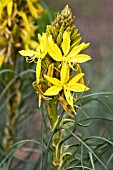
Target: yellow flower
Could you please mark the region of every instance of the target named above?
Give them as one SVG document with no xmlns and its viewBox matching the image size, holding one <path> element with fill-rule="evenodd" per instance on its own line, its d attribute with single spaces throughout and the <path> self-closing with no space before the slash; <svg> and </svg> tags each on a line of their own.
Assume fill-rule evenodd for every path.
<svg viewBox="0 0 113 170">
<path fill-rule="evenodd" d="M 84 76 L 84 73 L 76 74 L 78 75 L 74 76 L 70 81 L 69 78 L 69 69 L 70 69 L 68 64 L 64 62 L 62 65 L 62 66 L 60 74 L 60 78 L 61 80 L 56 79 L 58 78 L 53 78 L 46 75 L 45 76 L 46 79 L 52 84 L 54 85 L 52 86 L 45 91 L 44 95 L 49 96 L 53 96 L 59 94 L 59 93 L 62 89 L 64 90 L 64 94 L 67 101 L 70 106 L 73 107 L 73 97 L 71 93 L 71 91 L 74 92 L 82 92 L 88 90 L 89 90 L 89 88 L 82 84 L 78 83 L 80 79 Z"/>
<path fill-rule="evenodd" d="M 32 50 L 23 50 L 19 51 L 20 54 L 27 57 L 26 60 L 29 62 L 33 62 L 33 61 L 37 63 L 36 68 L 36 81 L 38 82 L 40 77 L 41 69 L 41 62 L 45 57 L 47 53 L 47 49 L 48 45 L 47 42 L 47 38 L 46 33 L 43 33 L 42 36 L 39 34 L 38 35 L 39 45 L 37 47 L 36 51 Z M 38 60 L 38 61 L 35 60 L 39 59 Z"/>
<path fill-rule="evenodd" d="M 79 45 L 76 45 L 71 48 L 71 44 L 70 33 L 68 31 L 64 31 L 63 36 L 63 41 L 61 45 L 61 50 L 57 45 L 57 44 L 53 42 L 55 41 L 53 41 L 52 36 L 50 36 L 48 37 L 49 47 L 48 52 L 51 57 L 56 61 L 59 61 L 71 63 L 82 63 L 87 61 L 91 59 L 92 58 L 88 55 L 84 54 L 79 54 L 82 50 L 86 49 L 89 45 L 89 43 L 87 44 L 83 43 Z M 63 55 L 62 53 L 63 50 Z"/>
</svg>

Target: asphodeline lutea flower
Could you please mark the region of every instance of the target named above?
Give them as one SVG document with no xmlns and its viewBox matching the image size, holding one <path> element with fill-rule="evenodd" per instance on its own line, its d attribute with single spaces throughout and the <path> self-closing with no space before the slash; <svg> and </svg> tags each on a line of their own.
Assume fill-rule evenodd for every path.
<svg viewBox="0 0 113 170">
<path fill-rule="evenodd" d="M 67 62 L 71 64 L 72 63 L 76 64 L 77 63 L 82 63 L 87 61 L 91 59 L 92 58 L 88 55 L 84 54 L 79 54 L 82 50 L 86 49 L 89 45 L 89 42 L 88 44 L 82 43 L 78 45 L 76 45 L 71 48 L 71 42 L 70 33 L 68 31 L 64 31 L 63 36 L 63 40 L 61 44 L 61 50 L 58 45 L 53 41 L 52 36 L 50 36 L 48 37 L 49 47 L 48 52 L 51 57 L 56 61 Z"/>
<path fill-rule="evenodd" d="M 53 96 L 58 95 L 61 90 L 65 91 L 64 92 L 65 97 L 69 105 L 73 108 L 73 94 L 72 96 L 71 92 L 83 92 L 88 90 L 90 89 L 86 86 L 82 84 L 78 83 L 80 79 L 84 76 L 84 73 L 81 73 L 76 75 L 72 78 L 69 81 L 70 75 L 69 77 L 70 68 L 68 64 L 66 63 L 65 62 L 62 66 L 60 74 L 60 80 L 56 78 L 50 77 L 46 75 L 45 76 L 46 79 L 52 84 L 54 84 L 46 90 L 44 94 L 46 96 Z"/>
<path fill-rule="evenodd" d="M 43 33 L 42 36 L 39 34 L 38 35 L 39 45 L 37 47 L 36 51 L 34 50 L 23 50 L 19 51 L 20 54 L 24 56 L 26 56 L 26 60 L 29 62 L 33 62 L 33 60 L 36 64 L 37 62 L 36 67 L 36 81 L 39 82 L 41 71 L 41 63 L 43 59 L 44 59 L 46 55 L 48 50 L 47 51 L 48 47 L 48 42 L 47 38 L 46 33 Z"/>
</svg>

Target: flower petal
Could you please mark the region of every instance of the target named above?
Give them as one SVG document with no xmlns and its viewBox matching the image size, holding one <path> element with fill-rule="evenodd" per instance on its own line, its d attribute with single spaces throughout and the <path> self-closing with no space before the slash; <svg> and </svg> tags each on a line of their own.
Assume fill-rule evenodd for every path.
<svg viewBox="0 0 113 170">
<path fill-rule="evenodd" d="M 63 84 L 67 83 L 68 79 L 69 81 L 69 76 L 70 68 L 68 63 L 64 62 L 63 61 L 61 70 L 60 75 L 62 85 L 65 85 Z"/>
<path fill-rule="evenodd" d="M 51 35 L 49 38 L 48 36 L 49 47 L 48 52 L 51 57 L 56 61 L 62 61 L 62 54 L 60 48 L 56 45 L 58 44 L 53 43 L 55 42 L 53 41 Z"/>
<path fill-rule="evenodd" d="M 36 51 L 32 50 L 22 50 L 18 52 L 23 56 L 30 56 L 30 57 L 36 54 Z"/>
<path fill-rule="evenodd" d="M 67 55 L 69 53 L 70 47 L 70 36 L 69 32 L 65 31 L 63 34 L 63 40 L 62 44 L 61 44 L 64 55 Z"/>
<path fill-rule="evenodd" d="M 44 94 L 44 95 L 49 96 L 53 96 L 58 94 L 62 89 L 62 87 L 54 86 L 52 86 L 46 90 Z"/>
<path fill-rule="evenodd" d="M 68 62 L 78 63 L 82 63 L 87 61 L 92 59 L 91 58 L 89 55 L 83 54 L 78 54 L 78 55 L 68 58 Z"/>
<path fill-rule="evenodd" d="M 56 86 L 61 87 L 62 87 L 61 81 L 56 78 L 53 78 L 46 75 L 43 76 L 51 83 Z"/>
<path fill-rule="evenodd" d="M 78 74 L 71 79 L 66 85 L 67 86 L 72 86 L 80 80 L 84 75 L 84 73 L 79 73 L 81 74 Z"/>
<path fill-rule="evenodd" d="M 84 43 L 81 44 L 77 46 L 74 46 L 71 51 L 67 56 L 66 58 L 70 58 L 75 56 L 83 49 L 84 45 Z"/>
<path fill-rule="evenodd" d="M 41 59 L 39 59 L 36 66 L 36 81 L 39 82 L 40 75 L 41 71 Z"/>
<path fill-rule="evenodd" d="M 74 85 L 70 86 L 66 86 L 67 90 L 73 91 L 76 92 L 83 92 L 91 89 L 86 86 L 82 84 L 76 83 Z"/>
</svg>

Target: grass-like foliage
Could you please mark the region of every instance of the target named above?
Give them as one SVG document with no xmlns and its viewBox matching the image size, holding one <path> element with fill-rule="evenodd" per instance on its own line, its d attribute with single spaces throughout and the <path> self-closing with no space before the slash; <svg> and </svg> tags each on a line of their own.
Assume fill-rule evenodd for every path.
<svg viewBox="0 0 113 170">
<path fill-rule="evenodd" d="M 42 9 L 41 5 L 37 6 L 35 1 L 26 1 L 27 5 L 25 12 L 19 11 L 22 5 L 20 2 L 15 5 L 16 2 L 11 1 L 6 3 L 1 12 L 8 13 L 8 19 L 7 23 L 2 25 L 11 29 L 11 34 L 13 31 L 13 26 L 18 20 L 20 32 L 19 40 L 23 43 L 18 46 L 12 46 L 11 50 L 16 48 L 15 53 L 18 57 L 16 58 L 9 58 L 12 52 L 7 50 L 8 54 L 8 61 L 6 50 L 2 50 L 0 61 L 1 65 L 0 75 L 0 79 L 2 83 L 0 98 L 1 108 L 0 106 L 1 118 L 0 129 L 2 129 L 0 133 L 0 170 L 82 170 L 108 170 L 112 169 L 113 155 L 113 138 L 110 132 L 108 126 L 113 126 L 113 113 L 112 109 L 106 102 L 113 94 L 113 92 L 90 92 L 89 82 L 84 83 L 84 74 L 81 67 L 87 62 L 90 62 L 91 58 L 88 54 L 84 54 L 84 50 L 88 48 L 90 44 L 82 42 L 82 38 L 75 25 L 75 19 L 72 14 L 72 11 L 67 4 L 62 11 L 57 14 L 55 19 L 50 26 L 48 24 L 44 33 L 41 29 L 42 34 L 38 34 L 38 40 L 31 33 L 37 29 L 33 28 L 31 32 L 28 28 L 31 24 L 31 19 L 36 19 L 36 15 L 41 11 L 36 8 Z M 29 41 L 25 39 L 23 35 L 26 31 L 29 37 Z M 50 14 L 44 3 L 43 5 L 47 11 L 48 18 L 51 19 Z M 10 16 L 17 17 L 17 18 L 13 24 L 14 19 Z M 35 22 L 37 23 L 41 23 L 41 18 Z M 5 68 L 3 64 L 9 62 L 12 66 L 7 63 Z M 35 94 L 31 84 L 32 84 L 36 92 Z M 23 61 L 24 57 L 26 57 L 26 62 Z M 38 120 L 33 122 L 37 117 L 38 115 Z M 35 82 L 33 75 L 36 75 Z M 29 15 L 29 19 L 27 21 L 27 15 Z M 9 49 L 9 45 L 4 47 Z M 17 14 L 13 15 L 13 11 L 15 14 L 15 10 Z M 1 29 L 1 35 L 4 35 L 2 31 Z M 13 38 L 9 36 L 10 41 Z M 37 95 L 38 97 L 38 106 L 37 103 Z M 7 40 L 7 36 L 3 38 Z M 38 27 L 33 25 L 32 27 Z M 22 57 L 19 56 L 21 53 Z"/>
</svg>

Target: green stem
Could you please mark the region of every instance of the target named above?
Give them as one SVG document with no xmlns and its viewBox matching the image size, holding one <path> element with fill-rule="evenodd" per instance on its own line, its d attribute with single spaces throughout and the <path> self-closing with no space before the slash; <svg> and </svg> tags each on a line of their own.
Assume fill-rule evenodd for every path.
<svg viewBox="0 0 113 170">
<path fill-rule="evenodd" d="M 55 126 L 57 121 L 58 121 L 58 115 L 57 111 L 58 107 L 58 100 L 53 98 L 50 102 L 50 106 L 51 110 L 50 111 L 48 114 L 50 122 L 51 128 L 51 130 L 53 130 Z"/>
<path fill-rule="evenodd" d="M 53 98 L 50 102 L 50 108 L 48 114 L 48 115 L 50 122 L 51 127 L 51 131 L 54 131 L 54 127 L 55 128 L 58 121 L 58 112 L 57 114 L 58 108 L 58 100 L 55 98 Z M 53 154 L 53 163 L 56 169 L 57 170 L 59 170 L 60 160 L 60 158 L 57 154 L 57 147 L 61 139 L 61 131 L 59 131 L 55 133 L 52 139 Z M 62 153 L 62 148 L 60 152 Z"/>
</svg>

